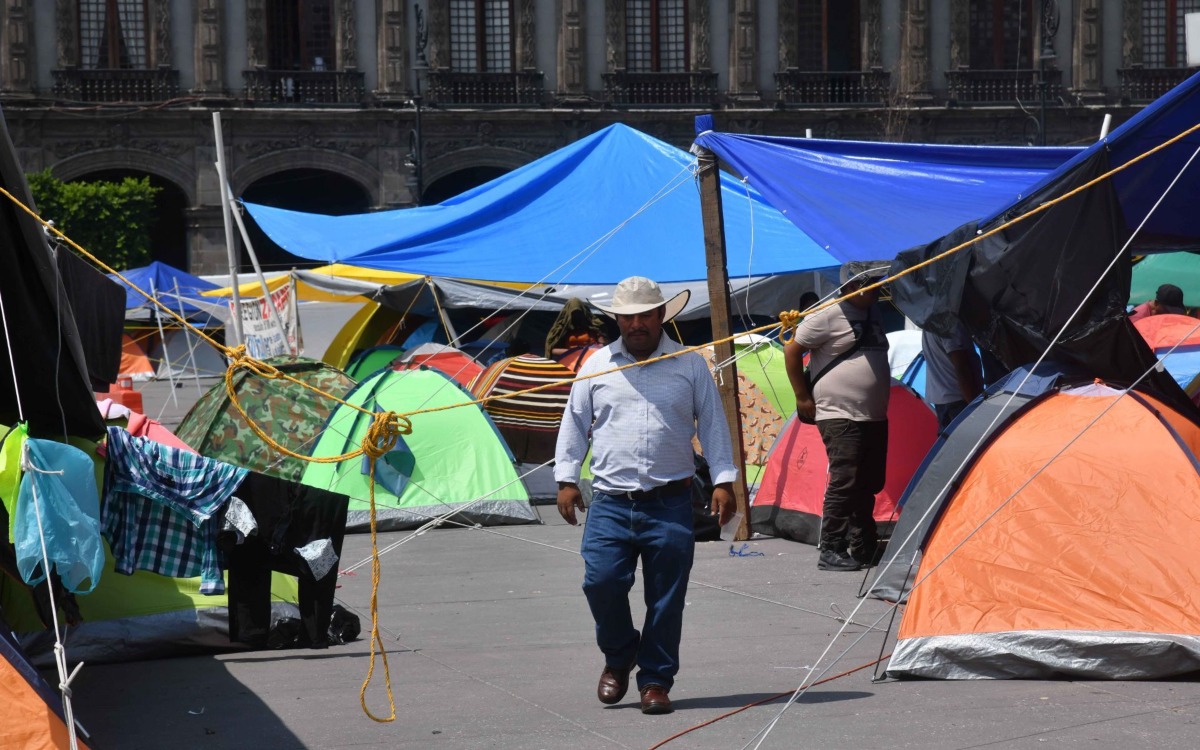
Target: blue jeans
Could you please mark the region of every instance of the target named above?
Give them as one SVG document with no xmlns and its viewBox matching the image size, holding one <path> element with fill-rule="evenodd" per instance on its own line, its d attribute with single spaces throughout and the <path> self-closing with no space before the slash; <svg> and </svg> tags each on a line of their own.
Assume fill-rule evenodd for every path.
<svg viewBox="0 0 1200 750">
<path fill-rule="evenodd" d="M 587 512 L 581 550 L 585 566 L 583 589 L 596 624 L 596 638 L 608 666 L 623 669 L 636 661 L 638 690 L 655 683 L 670 690 L 679 667 L 679 651 L 686 591 L 694 554 L 691 493 L 685 489 L 681 494 L 637 502 L 622 495 L 615 496 L 597 491 Z M 639 555 L 642 561 L 646 614 L 640 635 L 633 625 L 629 599 Z"/>
</svg>

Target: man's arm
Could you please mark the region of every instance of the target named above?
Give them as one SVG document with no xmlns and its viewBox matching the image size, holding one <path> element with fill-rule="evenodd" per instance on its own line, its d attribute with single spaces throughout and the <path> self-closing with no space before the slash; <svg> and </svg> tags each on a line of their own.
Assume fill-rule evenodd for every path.
<svg viewBox="0 0 1200 750">
<path fill-rule="evenodd" d="M 719 516 L 721 524 L 727 523 L 737 510 L 732 484 L 738 477 L 738 469 L 733 462 L 733 451 L 728 426 L 714 379 L 703 361 L 697 358 L 696 370 L 693 374 L 694 409 L 697 423 L 697 432 L 705 458 L 708 463 L 714 489 L 711 510 Z"/>
<path fill-rule="evenodd" d="M 953 364 L 961 396 L 964 402 L 971 403 L 982 391 L 982 374 L 975 365 L 975 361 L 966 350 L 949 351 L 949 358 Z"/>
<path fill-rule="evenodd" d="M 584 510 L 582 495 L 578 487 L 583 461 L 587 453 L 589 433 L 592 425 L 592 410 L 590 381 L 577 381 L 573 383 L 560 427 L 556 444 L 554 476 L 558 483 L 557 504 L 561 516 L 571 525 L 577 525 L 576 509 Z"/>
<path fill-rule="evenodd" d="M 784 346 L 784 358 L 786 370 L 796 399 L 797 416 L 800 420 L 811 424 L 815 418 L 815 402 L 804 373 L 805 368 L 803 360 L 803 356 L 807 350 L 793 341 Z"/>
</svg>

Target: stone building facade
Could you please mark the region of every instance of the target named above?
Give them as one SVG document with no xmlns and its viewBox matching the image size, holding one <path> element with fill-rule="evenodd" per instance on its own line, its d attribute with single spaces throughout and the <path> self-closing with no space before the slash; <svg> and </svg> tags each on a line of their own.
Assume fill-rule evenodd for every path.
<svg viewBox="0 0 1200 750">
<path fill-rule="evenodd" d="M 150 175 L 170 198 L 164 212 L 177 227 L 162 256 L 197 273 L 224 270 L 226 253 L 215 159 L 214 113 L 219 113 L 232 192 L 274 205 L 333 212 L 380 210 L 437 200 L 533 160 L 613 122 L 623 122 L 682 147 L 690 145 L 695 114 L 715 111 L 720 130 L 851 139 L 983 144 L 1082 144 L 1097 138 L 1105 113 L 1118 124 L 1186 76 L 1182 16 L 1200 9 L 1200 0 L 658 0 L 54 0 L 6 0 L 0 7 L 0 105 L 27 172 L 48 168 L 65 180 L 123 173 Z"/>
</svg>

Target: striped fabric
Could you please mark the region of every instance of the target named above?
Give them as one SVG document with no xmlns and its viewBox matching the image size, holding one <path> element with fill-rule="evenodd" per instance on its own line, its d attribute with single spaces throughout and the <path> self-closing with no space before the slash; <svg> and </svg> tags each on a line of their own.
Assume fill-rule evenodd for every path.
<svg viewBox="0 0 1200 750">
<path fill-rule="evenodd" d="M 557 362 L 530 354 L 494 362 L 471 382 L 470 391 L 476 397 L 510 394 L 551 382 L 558 382 L 556 386 L 536 393 L 489 402 L 484 406 L 505 439 L 518 462 L 540 464 L 553 459 L 558 431 L 570 392 L 574 372 Z"/>
</svg>

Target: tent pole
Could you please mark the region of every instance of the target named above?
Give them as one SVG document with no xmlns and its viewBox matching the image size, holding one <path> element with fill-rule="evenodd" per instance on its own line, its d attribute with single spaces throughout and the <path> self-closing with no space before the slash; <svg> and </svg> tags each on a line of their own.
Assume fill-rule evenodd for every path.
<svg viewBox="0 0 1200 750">
<path fill-rule="evenodd" d="M 220 112 L 215 110 L 212 114 L 214 131 L 216 160 L 216 168 L 222 197 L 221 202 L 229 269 L 231 284 L 231 302 L 234 313 L 233 324 L 237 344 L 243 343 L 240 313 L 240 299 L 238 273 L 237 252 L 230 220 L 229 204 L 224 198 L 226 190 L 227 178 L 224 162 L 224 151 Z"/>
<path fill-rule="evenodd" d="M 198 395 L 202 396 L 204 393 L 199 381 L 199 375 L 195 355 L 196 345 L 189 330 L 184 327 L 183 331 L 185 335 L 188 348 L 188 361 L 193 371 L 195 384 L 197 388 Z M 177 303 L 179 308 L 179 314 L 182 319 L 187 320 L 181 294 L 178 284 L 178 279 L 174 279 L 173 281 Z"/>
<path fill-rule="evenodd" d="M 226 195 L 227 208 L 234 218 L 246 248 L 264 295 L 269 317 L 275 326 L 279 329 L 287 352 L 293 355 L 298 355 L 287 342 L 287 331 L 274 304 L 272 295 L 259 263 L 240 212 L 237 208 L 235 199 L 228 185 L 224 183 L 223 188 Z"/>
<path fill-rule="evenodd" d="M 733 483 L 738 512 L 744 514 L 734 536 L 736 542 L 750 538 L 749 525 L 748 491 L 745 473 L 745 452 L 737 385 L 738 381 L 733 342 L 719 340 L 728 338 L 731 333 L 730 301 L 720 179 L 720 175 L 715 154 L 705 148 L 693 147 L 693 153 L 697 155 L 700 192 L 713 337 L 718 343 L 714 347 L 717 362 L 728 362 L 723 372 L 718 372 L 718 388 L 731 437 L 734 462 L 739 472 L 738 479 Z"/>
<path fill-rule="evenodd" d="M 169 380 L 171 384 L 171 398 L 177 409 L 178 407 L 178 401 L 175 392 L 175 384 L 167 346 L 167 342 L 161 319 L 154 307 L 151 307 L 151 314 L 154 318 L 158 328 L 162 350 L 162 358 L 166 366 Z M 153 277 L 150 281 L 151 294 L 157 301 L 157 293 Z M 162 411 L 156 418 L 161 419 Z M 166 405 L 164 404 L 163 411 L 165 411 Z"/>
</svg>

